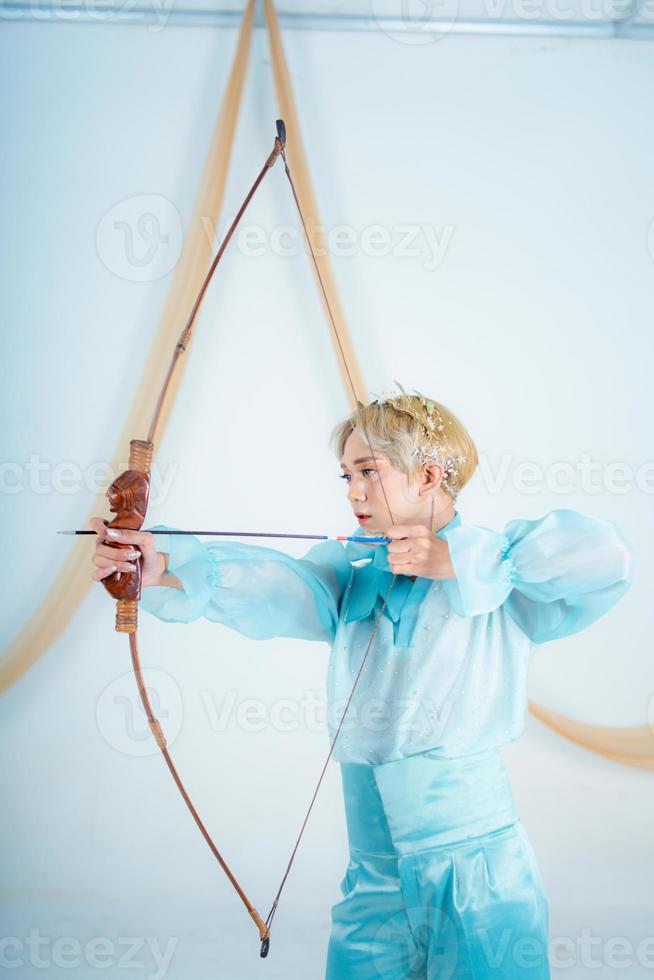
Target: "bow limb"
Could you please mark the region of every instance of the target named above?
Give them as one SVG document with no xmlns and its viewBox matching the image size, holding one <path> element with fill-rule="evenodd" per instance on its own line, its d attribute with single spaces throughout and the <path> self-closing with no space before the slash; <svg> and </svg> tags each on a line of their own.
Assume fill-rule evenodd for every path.
<svg viewBox="0 0 654 980">
<path fill-rule="evenodd" d="M 246 894 L 213 841 L 184 786 L 168 750 L 166 739 L 159 721 L 155 717 L 143 679 L 138 647 L 137 634 L 135 630 L 129 634 L 129 641 L 133 667 L 141 699 L 147 718 L 150 729 L 161 751 L 170 772 L 183 798 L 206 842 L 244 904 L 257 927 L 261 941 L 267 940 L 269 931 L 256 909 L 249 900 Z"/>
<path fill-rule="evenodd" d="M 264 177 L 273 166 L 284 147 L 285 129 L 282 121 L 278 120 L 274 146 L 226 234 L 208 271 L 174 350 L 153 415 L 146 440 L 131 440 L 128 469 L 114 481 L 107 492 L 110 510 L 117 516 L 107 525 L 140 531 L 145 519 L 149 497 L 154 441 L 163 406 L 178 361 L 187 348 L 195 320 L 208 286 L 222 256 L 245 210 Z M 140 697 L 150 728 L 175 782 L 189 810 L 212 852 L 238 894 L 258 929 L 262 944 L 261 955 L 267 955 L 269 942 L 269 929 L 249 899 L 209 834 L 186 790 L 170 755 L 162 728 L 154 713 L 143 679 L 137 639 L 138 610 L 142 581 L 141 559 L 137 559 L 135 571 L 128 573 L 116 572 L 102 580 L 105 588 L 117 601 L 115 631 L 128 634 L 133 668 Z"/>
</svg>

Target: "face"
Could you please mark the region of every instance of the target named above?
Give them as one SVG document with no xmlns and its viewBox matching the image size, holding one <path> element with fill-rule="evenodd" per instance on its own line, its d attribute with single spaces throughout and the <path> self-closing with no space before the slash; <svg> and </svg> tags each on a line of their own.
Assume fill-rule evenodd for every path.
<svg viewBox="0 0 654 980">
<path fill-rule="evenodd" d="M 452 516 L 453 509 L 449 495 L 439 487 L 443 469 L 438 464 L 429 464 L 413 479 L 395 469 L 384 455 L 375 451 L 373 460 L 367 441 L 355 429 L 347 439 L 341 463 L 343 472 L 342 477 L 347 486 L 348 501 L 361 526 L 371 535 L 381 534 L 392 525 L 430 525 L 433 499 L 436 511 L 440 513 L 449 506 Z"/>
</svg>

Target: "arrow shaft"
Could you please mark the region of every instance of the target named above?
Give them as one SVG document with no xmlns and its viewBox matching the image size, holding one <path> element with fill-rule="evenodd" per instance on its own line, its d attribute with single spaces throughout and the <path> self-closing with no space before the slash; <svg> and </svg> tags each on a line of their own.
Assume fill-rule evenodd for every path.
<svg viewBox="0 0 654 980">
<path fill-rule="evenodd" d="M 293 539 L 326 540 L 352 541 L 369 544 L 378 543 L 389 543 L 392 539 L 385 537 L 378 537 L 358 535 L 342 536 L 336 536 L 313 534 L 303 534 L 272 532 L 220 531 L 190 530 L 157 530 L 140 529 L 156 535 L 181 535 L 239 537 L 274 538 Z M 59 534 L 80 536 L 87 535 L 96 535 L 97 531 L 89 530 L 73 530 L 69 531 L 58 531 Z M 119 530 L 134 530 L 129 528 L 121 528 L 112 524 L 112 529 Z"/>
</svg>

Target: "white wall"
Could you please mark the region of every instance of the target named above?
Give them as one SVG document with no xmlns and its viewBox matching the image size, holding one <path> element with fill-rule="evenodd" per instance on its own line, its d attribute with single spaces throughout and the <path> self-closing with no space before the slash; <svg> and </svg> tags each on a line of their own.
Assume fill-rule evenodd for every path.
<svg viewBox="0 0 654 980">
<path fill-rule="evenodd" d="M 616 520 L 637 551 L 637 581 L 619 605 L 586 632 L 535 651 L 529 696 L 580 720 L 617 725 L 646 724 L 652 695 L 651 639 L 652 505 L 650 376 L 654 287 L 651 97 L 652 43 L 453 36 L 415 47 L 378 33 L 284 35 L 307 149 L 324 221 L 356 229 L 355 254 L 333 259 L 365 377 L 373 393 L 390 390 L 394 377 L 441 400 L 461 417 L 477 441 L 483 465 L 458 502 L 464 520 L 500 529 L 509 519 L 538 517 L 557 506 Z M 57 528 L 81 526 L 93 495 L 84 483 L 113 449 L 170 281 L 115 256 L 96 236 L 105 223 L 137 213 L 145 195 L 158 195 L 155 210 L 187 220 L 231 61 L 235 32 L 39 23 L 25 18 L 0 30 L 4 143 L 3 408 L 3 641 L 8 642 L 46 591 L 69 547 L 92 547 L 54 535 Z M 166 977 L 249 978 L 259 967 L 256 933 L 192 824 L 158 755 L 125 750 L 118 732 L 133 691 L 127 644 L 112 631 L 112 606 L 99 586 L 59 642 L 3 699 L 2 934 L 25 939 L 31 927 L 50 937 L 151 937 L 178 942 Z M 347 409 L 306 256 L 248 255 L 242 240 L 225 258 L 203 308 L 172 426 L 158 453 L 159 470 L 173 482 L 148 517 L 174 526 L 346 533 L 352 522 L 325 438 Z M 206 709 L 256 698 L 269 705 L 322 692 L 327 647 L 286 640 L 256 643 L 213 624 L 166 625 L 142 616 L 143 662 L 170 677 L 167 727 L 180 732 L 172 747 L 192 796 L 260 910 L 267 913 L 328 747 L 324 731 L 310 731 L 302 713 L 296 731 L 248 731 L 232 717 L 220 732 Z M 650 975 L 635 945 L 654 934 L 651 906 L 651 774 L 603 761 L 530 720 L 523 738 L 505 749 L 519 808 L 536 849 L 550 897 L 552 936 L 573 947 L 561 952 L 558 976 L 597 976 L 582 947 L 588 933 L 605 976 L 611 975 L 611 940 L 622 936 L 635 944 L 625 977 Z M 338 769 L 332 764 L 277 915 L 267 976 L 321 978 L 332 902 L 337 899 L 347 851 Z M 257 32 L 224 219 L 231 218 L 272 145 L 276 112 L 265 33 Z M 267 178 L 244 223 L 273 230 L 297 220 L 281 166 Z M 543 480 L 530 493 L 518 480 L 519 465 L 537 462 L 551 480 L 557 461 L 572 466 L 572 492 L 558 493 Z M 380 224 L 394 245 L 384 257 L 371 254 L 364 231 Z M 594 492 L 577 471 L 584 454 L 597 464 Z M 416 227 L 415 255 L 400 255 L 402 227 Z M 616 463 L 632 467 L 619 493 Z M 136 955 L 154 976 L 154 960 L 142 950 Z M 75 976 L 94 977 L 98 970 L 82 963 Z M 43 975 L 30 963 L 15 975 Z M 434 235 L 444 252 L 434 261 Z"/>
</svg>

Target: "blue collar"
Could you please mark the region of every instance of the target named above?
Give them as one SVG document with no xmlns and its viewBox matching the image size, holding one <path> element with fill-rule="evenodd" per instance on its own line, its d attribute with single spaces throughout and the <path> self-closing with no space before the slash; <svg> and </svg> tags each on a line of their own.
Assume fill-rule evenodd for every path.
<svg viewBox="0 0 654 980">
<path fill-rule="evenodd" d="M 367 558 L 371 559 L 367 565 L 354 567 L 350 593 L 344 621 L 349 622 L 365 619 L 373 613 L 378 602 L 382 602 L 388 591 L 393 577 L 388 564 L 388 546 L 384 544 L 373 546 L 358 542 L 348 542 L 345 547 L 346 555 L 351 562 Z M 394 642 L 396 646 L 406 647 L 411 645 L 413 631 L 421 602 L 433 583 L 432 579 L 417 577 L 413 582 L 409 576 L 398 575 L 388 598 L 384 612 L 393 622 Z M 446 530 L 450 530 L 461 523 L 459 512 L 455 510 L 454 517 L 436 533 L 436 537 L 443 537 Z M 355 534 L 366 533 L 360 525 Z"/>
</svg>

